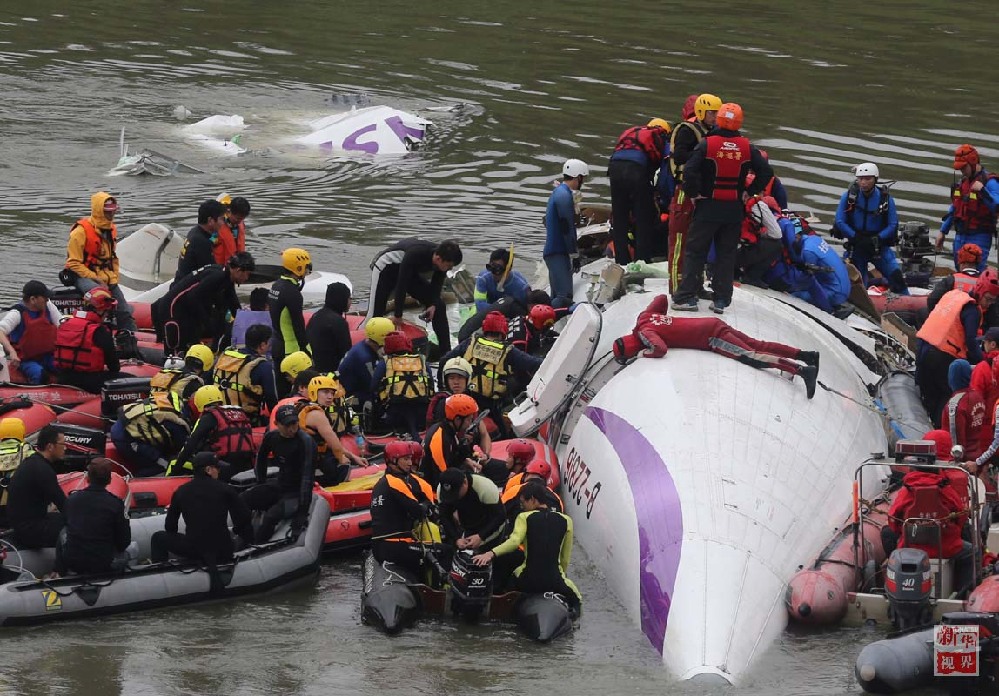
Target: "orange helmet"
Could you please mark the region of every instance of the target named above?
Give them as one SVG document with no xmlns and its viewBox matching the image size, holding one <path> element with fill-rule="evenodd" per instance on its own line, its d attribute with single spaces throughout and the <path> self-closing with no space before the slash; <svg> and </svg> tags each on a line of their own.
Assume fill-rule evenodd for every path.
<svg viewBox="0 0 999 696">
<path fill-rule="evenodd" d="M 741 128 L 743 121 L 743 111 L 740 105 L 733 103 L 724 103 L 718 111 L 716 123 L 719 128 L 735 131 Z"/>
<path fill-rule="evenodd" d="M 957 260 L 959 266 L 965 266 L 970 265 L 976 267 L 980 264 L 982 256 L 982 250 L 979 246 L 969 243 L 964 245 L 957 251 Z"/>
<path fill-rule="evenodd" d="M 448 397 L 445 403 L 445 415 L 448 420 L 453 420 L 459 417 L 472 416 L 478 414 L 479 408 L 473 397 L 467 394 L 457 394 Z"/>
<path fill-rule="evenodd" d="M 973 167 L 979 163 L 980 159 L 978 151 L 974 147 L 969 144 L 963 144 L 955 149 L 953 168 L 960 169 L 969 164 Z"/>
<path fill-rule="evenodd" d="M 88 291 L 83 297 L 83 302 L 98 312 L 103 314 L 115 309 L 117 303 L 111 292 L 103 286 L 97 286 Z"/>
<path fill-rule="evenodd" d="M 987 296 L 994 298 L 999 297 L 999 276 L 994 269 L 988 268 L 979 275 L 975 287 L 974 294 L 980 300 Z"/>
</svg>

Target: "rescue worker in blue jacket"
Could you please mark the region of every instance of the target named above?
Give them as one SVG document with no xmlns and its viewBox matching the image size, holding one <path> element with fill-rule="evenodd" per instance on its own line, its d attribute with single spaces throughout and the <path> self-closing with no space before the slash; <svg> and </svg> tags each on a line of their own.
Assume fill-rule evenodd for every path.
<svg viewBox="0 0 999 696">
<path fill-rule="evenodd" d="M 850 290 L 849 274 L 844 262 L 822 237 L 811 232 L 799 217 L 792 220 L 785 220 L 782 229 L 789 223 L 795 228 L 795 238 L 792 256 L 794 260 L 804 265 L 805 269 L 814 275 L 816 281 L 822 288 L 831 308 L 843 304 L 849 296 Z M 798 291 L 793 294 L 820 307 L 818 298 L 812 297 L 811 293 Z M 832 310 L 824 308 L 826 312 Z"/>
<path fill-rule="evenodd" d="M 961 178 L 951 185 L 951 205 L 936 238 L 936 248 L 941 249 L 946 235 L 952 227 L 955 231 L 953 250 L 957 267 L 957 251 L 965 244 L 971 243 L 981 248 L 982 253 L 978 268 L 979 274 L 986 268 L 999 213 L 999 178 L 982 167 L 978 151 L 970 144 L 962 144 L 955 150 L 953 166 L 955 174 L 960 173 Z"/>
<path fill-rule="evenodd" d="M 526 278 L 519 272 L 512 269 L 512 262 L 510 250 L 505 249 L 496 249 L 490 255 L 489 261 L 485 269 L 477 276 L 474 294 L 475 308 L 480 312 L 504 297 L 511 297 L 523 304 L 527 304 L 527 294 L 530 290 L 530 286 Z"/>
<path fill-rule="evenodd" d="M 395 330 L 393 322 L 385 317 L 374 317 L 365 324 L 366 338 L 353 346 L 346 354 L 340 364 L 338 372 L 340 382 L 348 396 L 356 399 L 358 412 L 368 403 L 373 402 L 374 394 L 371 388 L 372 379 L 376 369 L 382 361 L 381 353 L 387 335 Z"/>
<path fill-rule="evenodd" d="M 900 294 L 909 294 L 904 277 L 892 248 L 897 240 L 898 218 L 894 201 L 885 185 L 878 185 L 879 169 L 875 163 L 863 163 L 854 168 L 856 180 L 842 196 L 836 213 L 834 230 L 848 239 L 846 256 L 860 273 L 865 288 L 868 283 L 867 264 L 872 264 L 888 280 L 890 291 Z"/>
<path fill-rule="evenodd" d="M 781 213 L 773 216 L 782 236 L 780 253 L 777 258 L 762 274 L 761 281 L 766 287 L 781 292 L 786 292 L 806 300 L 824 311 L 832 313 L 834 308 L 823 287 L 812 272 L 807 270 L 796 251 L 799 225 Z M 840 264 L 844 263 L 836 257 Z"/>
<path fill-rule="evenodd" d="M 548 270 L 550 289 L 554 307 L 569 307 L 572 303 L 573 290 L 572 277 L 573 273 L 579 270 L 581 263 L 577 247 L 575 204 L 573 193 L 581 190 L 585 179 L 590 174 L 587 163 L 577 159 L 568 159 L 563 166 L 563 180 L 555 189 L 548 200 L 545 217 L 546 239 L 543 251 L 543 258 Z"/>
</svg>

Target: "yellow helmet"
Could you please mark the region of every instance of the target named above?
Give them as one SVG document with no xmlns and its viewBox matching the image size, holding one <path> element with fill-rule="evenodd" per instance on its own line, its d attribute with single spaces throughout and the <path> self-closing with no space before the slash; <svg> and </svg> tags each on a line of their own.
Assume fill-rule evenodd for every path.
<svg viewBox="0 0 999 696">
<path fill-rule="evenodd" d="M 216 201 L 222 204 L 227 207 L 229 207 L 231 203 L 231 198 L 230 194 L 226 193 L 221 193 L 216 199 Z"/>
<path fill-rule="evenodd" d="M 14 439 L 23 441 L 25 434 L 25 426 L 23 421 L 19 418 L 3 418 L 0 422 L 0 439 Z"/>
<path fill-rule="evenodd" d="M 705 93 L 698 96 L 695 102 L 694 109 L 695 117 L 700 121 L 704 121 L 707 111 L 719 111 L 722 105 L 722 100 L 713 94 Z"/>
<path fill-rule="evenodd" d="M 668 135 L 672 132 L 672 126 L 667 120 L 657 117 L 650 120 L 647 125 L 649 127 L 655 127 L 657 126 L 665 130 Z"/>
<path fill-rule="evenodd" d="M 333 390 L 335 395 L 339 391 L 340 387 L 339 382 L 329 375 L 324 375 L 315 376 L 310 382 L 308 388 L 308 395 L 310 400 L 314 402 L 318 400 L 318 391 L 326 389 Z"/>
<path fill-rule="evenodd" d="M 282 267 L 298 277 L 304 277 L 312 271 L 312 263 L 310 253 L 304 249 L 292 247 L 287 249 L 282 252 Z"/>
<path fill-rule="evenodd" d="M 368 321 L 365 327 L 366 338 L 374 342 L 380 346 L 384 345 L 386 335 L 395 330 L 395 325 L 390 319 L 383 317 L 374 317 Z"/>
<path fill-rule="evenodd" d="M 280 371 L 293 381 L 298 375 L 301 372 L 312 367 L 314 363 L 308 354 L 303 351 L 295 351 L 284 358 L 280 364 Z"/>
<path fill-rule="evenodd" d="M 200 412 L 204 412 L 205 408 L 210 405 L 224 402 L 224 395 L 221 389 L 216 385 L 212 384 L 203 386 L 196 390 L 194 394 L 194 402 L 196 409 Z"/>
<path fill-rule="evenodd" d="M 193 344 L 188 350 L 185 355 L 185 359 L 194 358 L 201 361 L 203 371 L 209 371 L 213 366 L 215 357 L 213 352 L 210 348 L 203 344 Z"/>
</svg>

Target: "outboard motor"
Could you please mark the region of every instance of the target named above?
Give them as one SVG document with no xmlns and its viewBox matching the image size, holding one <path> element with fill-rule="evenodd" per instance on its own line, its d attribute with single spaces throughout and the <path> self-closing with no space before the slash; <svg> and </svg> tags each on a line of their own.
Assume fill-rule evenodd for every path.
<svg viewBox="0 0 999 696">
<path fill-rule="evenodd" d="M 889 616 L 896 630 L 900 631 L 932 624 L 933 608 L 931 601 L 933 582 L 928 554 L 923 550 L 908 548 L 894 550 L 887 561 L 885 576 L 885 590 L 889 605 Z"/>
<path fill-rule="evenodd" d="M 101 393 L 101 412 L 103 417 L 116 418 L 119 407 L 125 406 L 147 398 L 150 394 L 150 377 L 126 377 L 107 381 L 103 386 Z"/>
<path fill-rule="evenodd" d="M 76 471 L 84 471 L 89 463 L 93 458 L 105 456 L 107 436 L 103 429 L 99 429 L 72 425 L 59 425 L 59 429 L 65 437 L 66 451 L 64 458 L 59 465 L 57 473 Z"/>
<path fill-rule="evenodd" d="M 451 569 L 449 577 L 450 583 L 451 605 L 453 613 L 470 622 L 477 621 L 490 601 L 492 590 L 492 565 L 478 566 L 472 563 L 473 550 L 456 550 L 453 555 Z"/>
<path fill-rule="evenodd" d="M 51 301 L 62 314 L 66 316 L 71 316 L 78 310 L 83 308 L 82 294 L 73 286 L 65 286 L 61 287 L 53 287 Z"/>
<path fill-rule="evenodd" d="M 952 676 L 936 678 L 937 685 L 947 687 L 950 694 L 954 696 L 967 696 L 995 694 L 999 683 L 999 616 L 992 613 L 968 612 L 952 612 L 943 615 L 941 623 L 945 625 L 979 626 L 979 677 L 956 677 Z"/>
<path fill-rule="evenodd" d="M 907 285 L 911 287 L 928 287 L 933 271 L 933 260 L 927 257 L 935 256 L 935 248 L 930 239 L 930 231 L 928 225 L 922 222 L 907 222 L 899 224 L 897 249 L 899 263 Z"/>
</svg>

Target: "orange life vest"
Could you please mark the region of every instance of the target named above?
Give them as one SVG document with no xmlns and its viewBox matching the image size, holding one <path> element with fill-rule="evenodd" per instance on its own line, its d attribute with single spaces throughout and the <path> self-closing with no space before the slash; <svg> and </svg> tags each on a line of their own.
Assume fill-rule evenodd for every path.
<svg viewBox="0 0 999 696">
<path fill-rule="evenodd" d="M 970 294 L 974 289 L 977 283 L 978 277 L 964 272 L 953 273 L 954 285 L 954 289 L 958 289 Z"/>
<path fill-rule="evenodd" d="M 110 240 L 98 229 L 89 218 L 80 218 L 74 226 L 79 226 L 83 228 L 86 236 L 84 250 L 83 264 L 92 270 L 113 270 L 113 264 L 116 257 L 117 227 L 113 222 L 110 229 Z"/>
<path fill-rule="evenodd" d="M 940 300 L 923 325 L 917 333 L 917 337 L 940 350 L 957 358 L 967 358 L 967 341 L 960 315 L 964 306 L 975 301 L 966 291 L 955 289 L 946 293 Z"/>
</svg>

